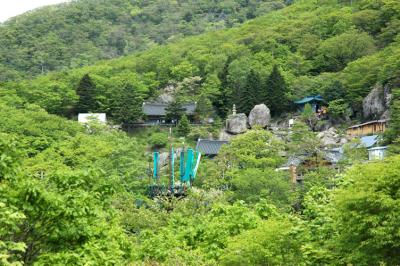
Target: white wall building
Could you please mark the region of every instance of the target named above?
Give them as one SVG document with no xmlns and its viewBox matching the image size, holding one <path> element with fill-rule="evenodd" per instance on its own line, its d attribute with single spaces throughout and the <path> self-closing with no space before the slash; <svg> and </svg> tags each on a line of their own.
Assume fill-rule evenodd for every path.
<svg viewBox="0 0 400 266">
<path fill-rule="evenodd" d="M 387 146 L 382 146 L 380 147 L 376 147 L 368 149 L 369 159 L 370 160 L 383 160 L 385 157 L 387 149 Z"/>
<path fill-rule="evenodd" d="M 106 124 L 107 120 L 106 118 L 106 114 L 104 113 L 79 113 L 78 116 L 78 122 L 83 123 L 87 123 L 91 121 L 97 121 L 103 124 Z"/>
</svg>

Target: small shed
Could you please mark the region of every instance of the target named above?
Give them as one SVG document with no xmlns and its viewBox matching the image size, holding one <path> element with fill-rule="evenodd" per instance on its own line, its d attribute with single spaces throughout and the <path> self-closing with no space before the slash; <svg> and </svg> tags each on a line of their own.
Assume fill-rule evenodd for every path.
<svg viewBox="0 0 400 266">
<path fill-rule="evenodd" d="M 106 114 L 104 113 L 79 113 L 78 116 L 78 122 L 83 123 L 87 123 L 91 121 L 95 121 L 99 122 L 103 124 L 106 124 L 107 120 L 106 118 Z"/>
<path fill-rule="evenodd" d="M 228 141 L 222 140 L 214 140 L 202 139 L 198 139 L 196 147 L 196 150 L 200 152 L 204 155 L 212 157 L 218 154 L 219 150 L 221 149 L 222 145 L 228 144 Z"/>
<path fill-rule="evenodd" d="M 310 96 L 304 97 L 304 98 L 294 102 L 295 104 L 299 106 L 300 111 L 303 111 L 306 104 L 310 104 L 313 109 L 314 112 L 317 112 L 322 106 L 325 102 L 321 95 L 313 95 L 315 96 Z"/>
<path fill-rule="evenodd" d="M 347 129 L 347 134 L 350 136 L 362 136 L 372 134 L 376 134 L 385 132 L 387 124 L 387 120 L 383 119 L 384 120 L 376 120 L 367 122 L 360 124 L 354 125 L 348 128 Z"/>
<path fill-rule="evenodd" d="M 166 108 L 168 107 L 168 103 L 147 102 L 143 102 L 143 105 L 142 110 L 146 117 L 146 123 L 153 124 L 161 124 L 166 123 L 166 115 L 167 113 Z M 193 118 L 197 106 L 195 102 L 191 103 L 188 103 L 182 104 L 182 108 L 185 109 L 185 113 L 188 117 L 189 119 Z"/>
<path fill-rule="evenodd" d="M 369 160 L 383 160 L 385 158 L 388 146 L 380 146 L 380 147 L 376 147 L 368 149 Z"/>
</svg>

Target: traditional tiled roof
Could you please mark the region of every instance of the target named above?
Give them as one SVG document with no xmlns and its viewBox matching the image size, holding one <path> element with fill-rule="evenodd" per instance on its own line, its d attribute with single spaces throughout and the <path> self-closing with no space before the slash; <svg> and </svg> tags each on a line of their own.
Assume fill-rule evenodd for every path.
<svg viewBox="0 0 400 266">
<path fill-rule="evenodd" d="M 293 102 L 296 104 L 300 104 L 300 105 L 308 103 L 315 101 L 322 102 L 324 102 L 323 98 L 321 98 L 323 97 L 319 95 L 315 95 L 313 96 L 308 96 L 300 100 Z"/>
<path fill-rule="evenodd" d="M 144 102 L 143 105 L 143 113 L 148 116 L 165 116 L 166 114 L 166 109 L 168 105 L 167 103 L 160 103 Z M 182 108 L 186 109 L 186 114 L 189 115 L 193 115 L 195 111 L 196 107 L 196 103 L 185 103 L 187 104 L 182 104 Z"/>
<path fill-rule="evenodd" d="M 202 154 L 207 155 L 214 155 L 218 154 L 219 150 L 220 150 L 221 146 L 228 143 L 228 141 L 218 140 L 212 140 L 202 139 L 198 139 L 196 147 L 196 150 L 200 151 Z"/>
</svg>

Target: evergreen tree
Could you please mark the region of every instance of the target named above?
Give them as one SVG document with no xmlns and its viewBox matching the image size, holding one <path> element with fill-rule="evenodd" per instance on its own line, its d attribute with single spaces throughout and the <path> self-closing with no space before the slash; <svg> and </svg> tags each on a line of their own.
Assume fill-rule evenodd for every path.
<svg viewBox="0 0 400 266">
<path fill-rule="evenodd" d="M 264 100 L 267 104 L 271 111 L 271 115 L 278 115 L 285 111 L 287 111 L 289 106 L 288 101 L 286 97 L 287 86 L 284 79 L 279 70 L 275 64 L 271 73 L 267 79 L 266 83 L 266 87 L 264 91 Z"/>
<path fill-rule="evenodd" d="M 85 74 L 80 81 L 76 90 L 76 94 L 77 94 L 79 98 L 75 109 L 77 113 L 84 113 L 95 112 L 97 109 L 97 105 L 95 97 L 96 90 L 96 86 L 89 75 L 90 74 Z"/>
<path fill-rule="evenodd" d="M 247 76 L 246 81 L 246 83 L 244 87 L 240 89 L 240 92 L 236 95 L 239 96 L 237 100 L 237 105 L 238 111 L 244 113 L 249 114 L 249 113 L 254 106 L 255 105 L 261 103 L 260 97 L 261 89 L 261 83 L 259 75 L 253 70 L 251 70 Z"/>
<path fill-rule="evenodd" d="M 183 115 L 179 121 L 178 126 L 177 124 L 178 134 L 181 136 L 187 136 L 190 132 L 191 130 L 189 121 L 186 115 Z"/>
<path fill-rule="evenodd" d="M 221 73 L 218 76 L 219 79 L 221 83 L 220 88 L 220 97 L 218 97 L 216 102 L 214 102 L 214 105 L 217 109 L 217 111 L 220 117 L 226 117 L 233 103 L 232 104 L 232 99 L 231 90 L 229 87 L 229 82 L 228 78 L 229 74 L 229 67 L 231 59 L 228 58 Z"/>
<path fill-rule="evenodd" d="M 196 108 L 196 120 L 203 121 L 206 119 L 211 117 L 213 113 L 213 107 L 211 102 L 207 96 L 208 95 L 202 94 L 199 98 Z"/>
<path fill-rule="evenodd" d="M 113 113 L 114 118 L 117 122 L 125 124 L 132 123 L 142 118 L 143 114 L 142 109 L 143 99 L 133 86 L 127 83 L 122 89 L 120 93 L 117 98 L 117 100 L 115 103 L 115 110 Z"/>
<path fill-rule="evenodd" d="M 169 120 L 176 120 L 174 121 L 180 120 L 180 119 L 185 113 L 185 108 L 183 108 L 181 102 L 177 100 L 173 100 L 166 108 L 166 118 Z"/>
</svg>

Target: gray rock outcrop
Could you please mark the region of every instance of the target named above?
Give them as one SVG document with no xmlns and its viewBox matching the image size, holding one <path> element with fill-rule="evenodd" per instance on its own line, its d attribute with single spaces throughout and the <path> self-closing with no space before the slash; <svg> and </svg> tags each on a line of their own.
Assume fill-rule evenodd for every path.
<svg viewBox="0 0 400 266">
<path fill-rule="evenodd" d="M 269 108 L 264 104 L 261 104 L 254 106 L 249 115 L 249 124 L 252 129 L 255 126 L 260 126 L 264 128 L 265 127 L 270 123 L 271 117 Z"/>
<path fill-rule="evenodd" d="M 247 131 L 247 117 L 244 113 L 240 113 L 238 114 L 234 114 L 229 116 L 226 121 L 226 130 L 228 133 L 235 134 L 239 134 L 243 133 Z"/>
<path fill-rule="evenodd" d="M 337 130 L 333 127 L 332 127 L 325 131 L 323 131 L 318 133 L 317 136 L 321 141 L 324 146 L 331 146 L 336 144 L 340 142 L 340 138 L 336 131 Z"/>
<path fill-rule="evenodd" d="M 382 85 L 376 85 L 366 97 L 364 98 L 363 103 L 363 115 L 365 118 L 378 119 L 382 116 L 389 107 L 391 97 L 390 90 L 388 86 L 383 87 Z"/>
<path fill-rule="evenodd" d="M 171 84 L 170 84 L 163 89 L 161 94 L 157 97 L 156 102 L 165 103 L 171 103 L 174 99 L 174 94 L 176 90 L 175 86 Z"/>
</svg>

